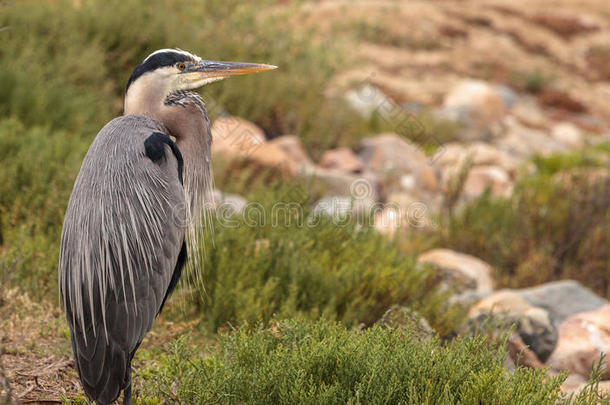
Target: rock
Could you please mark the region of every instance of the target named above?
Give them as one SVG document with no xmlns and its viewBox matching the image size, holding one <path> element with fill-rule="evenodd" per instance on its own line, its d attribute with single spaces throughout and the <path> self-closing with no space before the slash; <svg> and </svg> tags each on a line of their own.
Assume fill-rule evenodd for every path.
<svg viewBox="0 0 610 405">
<path fill-rule="evenodd" d="M 604 132 L 608 130 L 608 125 L 602 118 L 589 114 L 585 113 L 583 114 L 578 114 L 571 117 L 572 120 L 577 127 L 585 132 L 597 135 L 603 134 Z"/>
<path fill-rule="evenodd" d="M 584 377 L 578 374 L 569 374 L 561 385 L 561 390 L 566 393 L 573 392 L 586 385 L 587 381 Z"/>
<path fill-rule="evenodd" d="M 543 155 L 547 155 L 558 152 L 563 152 L 567 150 L 565 146 L 556 141 L 545 133 L 539 130 L 523 127 L 509 116 L 505 121 L 508 127 L 507 133 L 493 142 L 499 149 L 524 158 L 537 154 Z"/>
<path fill-rule="evenodd" d="M 492 196 L 496 197 L 505 198 L 510 197 L 513 189 L 513 182 L 508 174 L 504 169 L 494 166 L 476 166 L 470 168 L 464 181 L 460 196 L 460 202 L 465 202 L 473 200 L 479 197 L 489 188 Z M 442 179 L 444 190 L 448 191 L 451 184 L 454 184 L 457 179 L 461 174 L 461 166 L 444 168 L 442 175 Z"/>
<path fill-rule="evenodd" d="M 609 392 L 610 394 L 610 380 L 599 381 L 598 388 L 599 392 L 605 393 L 607 395 Z"/>
<path fill-rule="evenodd" d="M 314 166 L 302 145 L 300 138 L 294 135 L 283 135 L 269 141 L 269 144 L 279 146 L 292 160 L 292 161 L 301 173 Z"/>
<path fill-rule="evenodd" d="M 364 168 L 362 161 L 348 148 L 341 148 L 327 151 L 322 156 L 319 166 L 325 169 L 336 170 L 343 172 L 357 174 L 362 172 Z"/>
<path fill-rule="evenodd" d="M 517 332 L 525 344 L 535 353 L 539 360 L 543 362 L 549 358 L 557 343 L 557 331 L 551 320 L 549 313 L 543 308 L 533 306 L 523 298 L 514 292 L 507 290 L 501 290 L 481 300 L 470 309 L 469 318 L 470 323 L 478 324 L 490 314 L 504 317 L 507 322 L 517 324 Z"/>
<path fill-rule="evenodd" d="M 326 197 L 346 196 L 351 198 L 360 199 L 371 199 L 375 201 L 379 201 L 378 180 L 376 174 L 370 171 L 365 171 L 359 175 L 346 173 L 336 170 L 331 170 L 313 166 L 315 167 L 307 170 L 302 175 L 305 182 L 309 182 L 308 190 L 312 189 L 322 193 Z"/>
<path fill-rule="evenodd" d="M 513 291 L 534 306 L 542 307 L 548 310 L 554 323 L 559 325 L 567 318 L 578 313 L 595 310 L 610 303 L 606 300 L 599 297 L 590 290 L 586 288 L 576 281 L 570 280 L 564 280 L 546 283 L 538 286 Z"/>
<path fill-rule="evenodd" d="M 378 232 L 393 239 L 397 232 L 409 228 L 405 226 L 404 215 L 399 209 L 392 207 L 384 207 L 381 212 L 378 212 L 375 216 L 374 229 Z"/>
<path fill-rule="evenodd" d="M 377 231 L 390 237 L 393 237 L 397 231 L 406 231 L 409 229 L 433 228 L 439 225 L 431 217 L 432 208 L 411 194 L 404 192 L 395 192 L 390 195 L 380 211 L 376 212 L 374 227 Z"/>
<path fill-rule="evenodd" d="M 441 207 L 442 201 L 442 195 L 437 195 L 435 199 L 429 199 L 423 200 L 418 196 L 411 192 L 397 191 L 392 193 L 387 197 L 385 205 L 402 209 L 407 215 L 410 225 L 416 227 L 426 227 L 430 225 L 434 226 L 438 225 L 431 218 L 432 215 L 438 213 Z"/>
<path fill-rule="evenodd" d="M 222 218 L 227 218 L 233 215 L 243 213 L 248 203 L 246 199 L 238 195 L 230 194 L 226 194 L 220 191 L 215 189 L 213 192 L 214 204 L 214 208 L 216 211 L 218 216 Z"/>
<path fill-rule="evenodd" d="M 519 101 L 520 97 L 518 93 L 510 87 L 503 85 L 497 85 L 493 87 L 495 91 L 503 100 L 505 106 L 510 109 Z"/>
<path fill-rule="evenodd" d="M 369 117 L 376 111 L 385 118 L 386 112 L 393 110 L 387 106 L 393 106 L 394 102 L 387 97 L 379 88 L 368 83 L 355 90 L 352 90 L 346 93 L 345 97 L 349 105 L 363 117 Z"/>
<path fill-rule="evenodd" d="M 456 285 L 461 290 L 475 290 L 478 292 L 489 292 L 493 290 L 492 269 L 487 263 L 475 257 L 465 254 L 459 253 L 449 249 L 433 249 L 420 255 L 417 260 L 418 263 L 426 264 L 430 266 L 440 273 L 443 278 L 452 286 Z"/>
<path fill-rule="evenodd" d="M 478 292 L 474 290 L 470 290 L 462 292 L 452 295 L 449 299 L 449 305 L 460 305 L 464 307 L 468 308 L 472 306 L 482 299 L 489 296 L 493 293 L 492 291 Z"/>
<path fill-rule="evenodd" d="M 443 105 L 445 109 L 459 111 L 466 117 L 468 121 L 478 127 L 487 127 L 495 123 L 499 123 L 506 113 L 506 105 L 502 96 L 494 86 L 482 81 L 469 79 L 461 82 L 448 92 L 444 100 Z"/>
<path fill-rule="evenodd" d="M 256 149 L 266 142 L 266 138 L 262 129 L 254 124 L 250 122 L 237 117 L 227 116 L 229 117 L 220 117 L 215 120 L 212 126 L 211 131 L 213 140 L 212 145 L 212 152 L 218 154 L 226 155 L 231 157 L 236 156 L 240 156 L 244 157 L 250 154 Z"/>
<path fill-rule="evenodd" d="M 530 97 L 520 100 L 511 110 L 511 114 L 523 125 L 527 127 L 539 129 L 544 129 L 548 127 L 548 120 L 544 114 L 535 98 Z"/>
<path fill-rule="evenodd" d="M 477 166 L 472 168 L 469 172 L 463 187 L 462 195 L 465 199 L 470 200 L 477 198 L 481 195 L 488 189 L 490 189 L 491 195 L 495 197 L 508 197 L 512 194 L 513 184 L 507 172 L 500 167 L 492 166 Z"/>
<path fill-rule="evenodd" d="M 267 142 L 261 129 L 254 124 L 237 117 L 219 117 L 214 123 L 211 130 L 213 139 L 212 146 L 212 154 L 221 156 L 228 161 L 238 161 L 241 165 L 251 167 L 263 169 L 273 169 L 284 175 L 293 177 L 299 174 L 303 169 L 302 162 L 294 158 L 294 150 L 287 151 L 286 142 L 282 140 L 273 142 Z"/>
<path fill-rule="evenodd" d="M 600 26 L 595 20 L 585 16 L 574 15 L 574 13 L 561 13 L 555 10 L 548 12 L 548 11 L 537 13 L 529 17 L 531 21 L 553 31 L 557 34 L 567 39 L 571 38 L 576 35 L 600 30 Z"/>
<path fill-rule="evenodd" d="M 454 142 L 440 146 L 432 159 L 435 165 L 441 170 L 452 167 L 459 169 L 470 159 L 473 166 L 497 166 L 503 169 L 513 178 L 518 168 L 522 162 L 522 160 L 485 142 L 476 142 L 466 145 L 460 143 Z"/>
<path fill-rule="evenodd" d="M 275 143 L 263 143 L 260 147 L 253 150 L 250 154 L 245 157 L 245 162 L 247 166 L 265 169 L 272 169 L 284 175 L 291 177 L 295 177 L 306 172 L 308 168 L 308 166 L 296 161 L 281 147 Z"/>
<path fill-rule="evenodd" d="M 579 149 L 584 147 L 584 137 L 582 132 L 579 128 L 572 124 L 567 122 L 562 122 L 553 126 L 551 132 L 552 138 L 567 148 L 572 149 Z"/>
<path fill-rule="evenodd" d="M 581 376 L 577 374 L 570 374 L 561 386 L 562 391 L 568 393 L 572 393 L 576 396 L 580 394 L 588 385 L 588 380 Z M 605 399 L 610 392 L 610 380 L 601 380 L 597 385 L 597 393 Z"/>
<path fill-rule="evenodd" d="M 536 369 L 544 367 L 543 363 L 539 360 L 537 355 L 524 343 L 519 333 L 515 333 L 509 337 L 507 341 L 507 352 L 513 366 L 523 366 Z"/>
<path fill-rule="evenodd" d="M 311 172 L 314 166 L 303 148 L 299 138 L 293 135 L 280 136 L 268 142 L 265 138 L 263 131 L 259 127 L 252 123 L 237 117 L 221 117 L 215 120 L 211 130 L 213 139 L 212 146 L 213 154 L 222 156 L 229 161 L 238 160 L 243 162 L 244 166 L 252 166 L 270 169 L 276 169 L 280 172 L 294 177 L 305 172 Z"/>
<path fill-rule="evenodd" d="M 435 335 L 435 331 L 431 327 L 425 318 L 415 311 L 405 306 L 394 305 L 386 311 L 382 317 L 378 322 L 381 327 L 401 330 L 409 333 L 414 338 L 421 341 L 430 339 Z"/>
<path fill-rule="evenodd" d="M 335 219 L 344 219 L 351 216 L 360 219 L 366 219 L 374 209 L 376 204 L 375 201 L 369 198 L 354 198 L 343 196 L 339 197 L 325 197 L 315 203 L 312 212 L 312 216 L 323 214 Z"/>
<path fill-rule="evenodd" d="M 566 319 L 559 327 L 559 336 L 557 347 L 546 364 L 554 369 L 579 374 L 589 379 L 592 366 L 599 361 L 601 353 L 608 353 L 610 349 L 610 305 L 606 305 L 595 310 L 574 315 Z M 602 376 L 603 380 L 610 378 L 610 359 L 606 356 L 604 361 L 605 367 Z"/>
<path fill-rule="evenodd" d="M 389 133 L 370 138 L 366 138 L 361 142 L 359 156 L 366 169 L 376 172 L 379 176 L 382 188 L 386 192 L 399 186 L 401 176 L 412 175 L 414 180 L 415 187 L 423 192 L 437 192 L 440 187 L 439 176 L 428 158 L 419 147 L 395 134 Z"/>
</svg>

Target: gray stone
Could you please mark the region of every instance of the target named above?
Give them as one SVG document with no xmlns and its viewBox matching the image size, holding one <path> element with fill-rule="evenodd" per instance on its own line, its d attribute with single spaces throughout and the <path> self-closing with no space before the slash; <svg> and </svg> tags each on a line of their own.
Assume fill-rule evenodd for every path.
<svg viewBox="0 0 610 405">
<path fill-rule="evenodd" d="M 340 219 L 351 216 L 355 218 L 365 218 L 370 214 L 375 206 L 375 201 L 369 198 L 353 198 L 345 196 L 339 196 L 337 197 L 325 197 L 315 203 L 312 211 L 312 215 L 326 215 L 332 218 Z"/>
<path fill-rule="evenodd" d="M 345 97 L 349 105 L 363 117 L 369 117 L 377 110 L 382 116 L 387 115 L 388 106 L 393 106 L 394 104 L 379 88 L 370 84 L 365 84 L 359 88 L 346 93 Z"/>
<path fill-rule="evenodd" d="M 525 299 L 533 305 L 542 307 L 548 310 L 554 323 L 557 325 L 561 324 L 566 318 L 578 313 L 595 310 L 610 303 L 608 301 L 598 296 L 590 290 L 576 281 L 570 280 L 563 280 L 543 284 L 538 286 L 518 290 L 514 290 L 514 292 Z"/>
<path fill-rule="evenodd" d="M 359 156 L 366 169 L 377 174 L 382 191 L 386 195 L 391 191 L 401 187 L 401 178 L 406 175 L 410 175 L 414 178 L 411 182 L 420 193 L 435 193 L 441 190 L 440 175 L 420 147 L 394 133 L 387 133 L 363 139 L 360 145 Z"/>
<path fill-rule="evenodd" d="M 213 193 L 214 203 L 214 207 L 216 211 L 218 216 L 225 218 L 238 214 L 242 214 L 244 210 L 248 203 L 246 199 L 238 195 L 230 194 L 226 194 L 219 190 L 214 190 Z"/>
<path fill-rule="evenodd" d="M 377 176 L 374 172 L 366 171 L 358 175 L 344 172 L 316 167 L 315 169 L 307 171 L 303 176 L 306 180 L 311 182 L 311 187 L 322 187 L 325 196 L 333 197 L 338 196 L 348 196 L 354 198 L 361 199 L 368 198 L 377 201 L 379 193 Z"/>
<path fill-rule="evenodd" d="M 497 85 L 493 88 L 495 88 L 496 92 L 502 99 L 506 107 L 510 109 L 516 104 L 520 97 L 518 93 L 510 87 L 503 85 Z"/>
<path fill-rule="evenodd" d="M 547 310 L 533 305 L 513 291 L 507 290 L 501 290 L 481 300 L 470 309 L 469 316 L 469 325 L 479 325 L 491 314 L 495 318 L 501 319 L 508 323 L 514 323 L 517 327 L 517 332 L 522 340 L 542 362 L 546 361 L 551 355 L 557 344 L 558 332 Z"/>
<path fill-rule="evenodd" d="M 418 340 L 429 340 L 436 334 L 426 319 L 422 317 L 419 313 L 407 307 L 398 305 L 394 305 L 387 310 L 378 322 L 381 327 L 401 330 L 409 333 L 414 338 Z"/>
</svg>

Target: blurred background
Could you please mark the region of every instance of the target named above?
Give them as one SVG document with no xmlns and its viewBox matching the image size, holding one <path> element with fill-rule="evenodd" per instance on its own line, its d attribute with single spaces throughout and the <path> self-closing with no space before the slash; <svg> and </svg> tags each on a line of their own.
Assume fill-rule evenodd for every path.
<svg viewBox="0 0 610 405">
<path fill-rule="evenodd" d="M 117 0 L 1 0 L 0 9 L 0 367 L 1 394 L 25 401 L 75 399 L 80 389 L 70 362 L 69 343 L 57 292 L 57 266 L 63 214 L 81 162 L 91 141 L 106 122 L 121 113 L 126 81 L 135 66 L 154 49 L 179 47 L 207 59 L 266 63 L 280 66 L 276 71 L 210 84 L 200 91 L 212 118 L 216 214 L 203 254 L 204 280 L 185 275 L 181 288 L 146 340 L 137 364 L 139 380 L 154 379 L 158 385 L 143 382 L 136 393 L 155 403 L 189 397 L 185 403 L 224 402 L 215 395 L 225 389 L 240 403 L 274 390 L 232 392 L 242 381 L 235 375 L 206 374 L 204 385 L 178 362 L 195 354 L 208 361 L 202 368 L 228 360 L 215 352 L 226 331 L 235 354 L 252 338 L 269 354 L 268 339 L 307 334 L 358 339 L 350 331 L 392 324 L 390 328 L 425 329 L 444 350 L 480 353 L 482 347 L 446 349 L 445 342 L 463 339 L 465 325 L 476 323 L 485 314 L 502 312 L 515 326 L 499 364 L 491 353 L 488 362 L 504 369 L 508 361 L 539 373 L 509 384 L 546 384 L 545 373 L 566 372 L 550 390 L 557 393 L 581 392 L 600 353 L 610 349 L 610 148 L 610 9 L 606 0 L 489 0 L 345 1 L 341 0 L 241 2 L 237 1 Z M 179 391 L 173 375 L 215 389 L 196 393 Z M 266 398 L 275 403 L 306 396 L 305 384 L 299 392 Z M 353 369 L 368 367 L 372 360 L 363 358 Z M 459 388 L 464 382 L 453 373 L 450 383 Z M 587 336 L 592 327 L 600 337 L 595 343 Z M 427 390 L 442 395 L 424 383 L 413 390 Z M 312 383 L 318 396 L 324 383 Z M 260 329 L 239 335 L 246 326 Z"/>
</svg>

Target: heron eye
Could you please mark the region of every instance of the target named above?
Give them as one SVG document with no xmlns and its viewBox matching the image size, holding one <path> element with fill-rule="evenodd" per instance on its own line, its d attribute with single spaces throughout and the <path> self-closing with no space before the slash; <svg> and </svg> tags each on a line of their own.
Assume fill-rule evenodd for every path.
<svg viewBox="0 0 610 405">
<path fill-rule="evenodd" d="M 177 69 L 181 71 L 185 70 L 186 66 L 184 63 L 178 63 L 176 67 L 177 67 Z"/>
</svg>

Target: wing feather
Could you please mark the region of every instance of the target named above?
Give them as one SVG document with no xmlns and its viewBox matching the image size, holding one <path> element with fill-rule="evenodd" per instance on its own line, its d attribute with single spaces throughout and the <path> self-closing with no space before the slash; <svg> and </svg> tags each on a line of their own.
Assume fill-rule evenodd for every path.
<svg viewBox="0 0 610 405">
<path fill-rule="evenodd" d="M 140 116 L 125 116 L 112 121 L 103 128 L 93 142 L 84 160 L 67 208 L 62 235 L 59 269 L 60 289 L 70 328 L 77 369 L 87 394 L 94 400 L 104 403 L 112 402 L 128 382 L 131 358 L 159 312 L 170 288 L 180 252 L 184 242 L 186 217 L 184 191 L 179 174 L 180 160 L 169 144 L 161 146 L 163 158 L 154 161 L 146 154 L 145 141 L 153 133 L 163 134 L 164 128 L 152 119 Z"/>
</svg>

